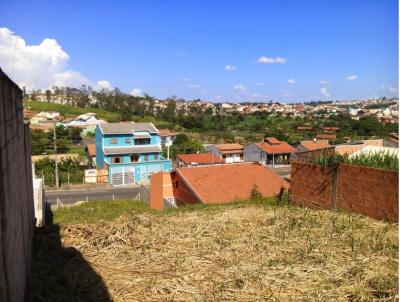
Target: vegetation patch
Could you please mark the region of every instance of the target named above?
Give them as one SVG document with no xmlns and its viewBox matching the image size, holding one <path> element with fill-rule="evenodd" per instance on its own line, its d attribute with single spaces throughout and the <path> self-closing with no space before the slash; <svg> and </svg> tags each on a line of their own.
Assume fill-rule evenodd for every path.
<svg viewBox="0 0 400 302">
<path fill-rule="evenodd" d="M 260 200 L 254 195 L 254 201 L 240 202 L 212 207 L 199 206 L 156 212 L 141 207 L 134 201 L 121 212 L 119 202 L 88 203 L 80 207 L 55 211 L 54 217 L 59 226 L 40 230 L 36 237 L 33 270 L 29 284 L 29 297 L 31 301 L 47 300 L 52 301 L 267 301 L 369 301 L 373 300 L 390 301 L 398 299 L 398 225 L 374 220 L 363 216 L 333 211 L 320 211 L 288 206 L 271 206 L 272 200 Z M 115 213 L 102 220 L 97 220 L 102 206 Z M 94 219 L 88 219 L 93 212 Z"/>
</svg>

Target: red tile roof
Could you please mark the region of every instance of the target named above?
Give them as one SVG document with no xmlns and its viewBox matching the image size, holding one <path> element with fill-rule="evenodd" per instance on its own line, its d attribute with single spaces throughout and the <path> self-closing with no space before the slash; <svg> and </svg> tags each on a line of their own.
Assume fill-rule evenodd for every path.
<svg viewBox="0 0 400 302">
<path fill-rule="evenodd" d="M 173 132 L 167 129 L 160 129 L 159 132 L 159 134 L 161 137 L 176 136 L 176 133 Z"/>
<path fill-rule="evenodd" d="M 94 157 L 96 156 L 96 148 L 95 144 L 87 144 L 86 148 L 89 155 L 89 156 Z"/>
<path fill-rule="evenodd" d="M 245 163 L 243 164 L 236 164 L 222 165 L 206 166 L 187 168 L 179 168 L 175 170 L 177 174 L 200 200 L 205 203 L 223 203 L 246 199 L 250 199 L 252 189 L 256 186 L 258 191 L 265 197 L 272 197 L 278 194 L 283 186 L 286 190 L 289 186 L 288 183 L 264 166 L 256 163 Z"/>
<path fill-rule="evenodd" d="M 245 148 L 240 144 L 235 143 L 231 144 L 220 144 L 214 145 L 221 151 L 238 150 L 242 150 Z"/>
<path fill-rule="evenodd" d="M 336 135 L 334 134 L 317 134 L 316 138 L 319 139 L 329 140 L 330 139 L 334 140 L 336 139 Z"/>
<path fill-rule="evenodd" d="M 301 141 L 300 144 L 301 145 L 308 150 L 311 151 L 319 149 L 328 148 L 332 146 L 327 142 L 329 141 L 319 140 L 316 141 L 310 140 L 306 141 Z"/>
<path fill-rule="evenodd" d="M 217 156 L 210 152 L 206 153 L 192 154 L 179 154 L 175 157 L 186 164 L 188 164 L 194 163 L 201 164 L 224 163 L 224 161 Z"/>
<path fill-rule="evenodd" d="M 275 138 L 267 138 L 266 137 L 265 142 L 259 142 L 255 143 L 256 145 L 264 151 L 269 154 L 284 154 L 293 153 L 297 151 L 296 149 L 287 143 L 279 140 Z"/>
</svg>

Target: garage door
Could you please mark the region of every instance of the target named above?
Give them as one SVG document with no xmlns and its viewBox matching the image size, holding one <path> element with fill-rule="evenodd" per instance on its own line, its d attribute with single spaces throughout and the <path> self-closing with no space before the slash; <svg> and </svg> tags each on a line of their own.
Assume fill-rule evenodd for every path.
<svg viewBox="0 0 400 302">
<path fill-rule="evenodd" d="M 133 184 L 134 182 L 134 168 L 132 167 L 114 167 L 112 168 L 111 169 L 111 184 L 114 185 L 120 185 Z"/>
</svg>

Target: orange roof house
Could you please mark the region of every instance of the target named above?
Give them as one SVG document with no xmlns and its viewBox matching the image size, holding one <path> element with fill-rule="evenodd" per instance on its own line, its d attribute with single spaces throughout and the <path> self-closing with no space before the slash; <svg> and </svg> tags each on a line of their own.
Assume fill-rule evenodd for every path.
<svg viewBox="0 0 400 302">
<path fill-rule="evenodd" d="M 85 149 L 86 153 L 87 156 L 89 160 L 90 160 L 96 157 L 96 148 L 95 144 L 87 144 Z"/>
<path fill-rule="evenodd" d="M 334 134 L 317 134 L 316 137 L 317 140 L 336 140 L 336 135 Z"/>
<path fill-rule="evenodd" d="M 196 165 L 213 164 L 217 164 L 224 163 L 225 161 L 211 152 L 206 152 L 208 153 L 190 154 L 179 154 L 176 156 L 177 162 L 179 167 L 186 166 Z"/>
<path fill-rule="evenodd" d="M 249 199 L 254 188 L 264 197 L 273 197 L 279 194 L 282 189 L 288 189 L 290 184 L 264 166 L 257 163 L 241 163 L 239 164 L 229 164 L 178 168 L 170 173 L 173 191 L 174 200 L 176 205 L 201 203 L 210 204 L 227 203 L 239 200 Z M 160 184 L 151 182 L 151 202 L 158 205 L 162 203 L 158 200 L 153 200 L 152 196 L 161 195 L 165 198 L 164 194 L 159 193 Z"/>
<path fill-rule="evenodd" d="M 250 144 L 245 146 L 244 153 L 244 160 L 248 162 L 252 161 L 255 162 L 260 162 L 267 165 L 284 164 L 288 164 L 291 154 L 297 151 L 294 147 L 283 141 L 281 141 L 273 137 L 265 138 L 263 142 L 258 142 Z"/>
<path fill-rule="evenodd" d="M 221 158 L 227 163 L 242 162 L 243 160 L 243 152 L 244 148 L 241 144 L 233 143 L 231 144 L 222 144 L 210 145 L 206 147 L 206 151 L 212 152 L 214 154 L 220 158 Z"/>
<path fill-rule="evenodd" d="M 299 141 L 301 142 L 296 147 L 298 151 L 314 151 L 319 149 L 323 149 L 332 147 L 327 140 L 307 140 L 303 141 Z"/>
<path fill-rule="evenodd" d="M 334 133 L 340 130 L 340 128 L 338 127 L 323 127 L 323 131 L 326 133 Z"/>
</svg>

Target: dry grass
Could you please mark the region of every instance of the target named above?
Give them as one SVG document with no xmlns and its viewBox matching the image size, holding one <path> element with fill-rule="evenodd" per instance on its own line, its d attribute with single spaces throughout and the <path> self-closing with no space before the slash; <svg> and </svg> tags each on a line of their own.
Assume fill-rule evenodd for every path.
<svg viewBox="0 0 400 302">
<path fill-rule="evenodd" d="M 303 208 L 285 207 L 264 207 L 253 205 L 236 205 L 211 211 L 181 212 L 158 215 L 148 212 L 125 215 L 115 220 L 89 224 L 63 225 L 60 229 L 63 247 L 74 247 L 89 265 L 75 264 L 77 256 L 63 256 L 58 265 L 70 264 L 67 269 L 59 268 L 57 278 L 62 274 L 69 275 L 60 282 L 65 287 L 81 284 L 71 291 L 75 296 L 65 297 L 55 288 L 60 281 L 53 282 L 44 269 L 34 277 L 31 287 L 32 300 L 70 301 L 74 300 L 89 301 L 236 301 L 393 301 L 398 300 L 398 225 L 373 220 L 363 216 L 330 211 L 316 211 Z M 110 297 L 95 288 L 93 278 L 83 277 L 91 268 L 100 276 Z"/>
</svg>

